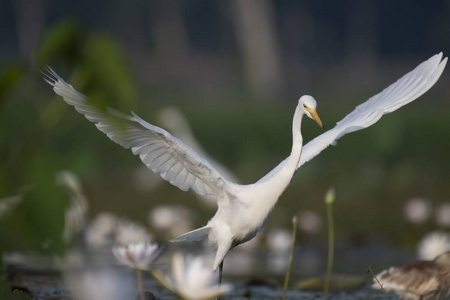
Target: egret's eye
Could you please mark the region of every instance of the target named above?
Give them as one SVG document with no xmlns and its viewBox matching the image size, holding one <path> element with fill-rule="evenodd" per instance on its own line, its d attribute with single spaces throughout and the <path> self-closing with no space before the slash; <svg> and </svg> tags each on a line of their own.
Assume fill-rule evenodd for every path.
<svg viewBox="0 0 450 300">
<path fill-rule="evenodd" d="M 307 106 L 304 104 L 303 103 L 303 107 L 306 109 Z"/>
</svg>

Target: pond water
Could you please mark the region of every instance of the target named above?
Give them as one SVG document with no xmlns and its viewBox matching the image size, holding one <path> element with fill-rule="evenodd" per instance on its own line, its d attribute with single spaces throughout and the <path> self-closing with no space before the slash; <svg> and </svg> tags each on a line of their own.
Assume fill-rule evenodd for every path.
<svg viewBox="0 0 450 300">
<path fill-rule="evenodd" d="M 360 277 L 367 282 L 355 290 L 342 290 L 332 291 L 326 296 L 317 291 L 301 291 L 293 287 L 301 280 L 316 276 L 322 276 L 326 269 L 327 245 L 305 245 L 297 244 L 291 275 L 290 287 L 287 293 L 287 299 L 385 299 L 384 294 L 371 288 L 372 275 L 367 272 L 370 266 L 377 273 L 390 266 L 415 261 L 413 252 L 391 248 L 379 243 L 360 246 L 354 246 L 336 245 L 333 274 L 347 274 Z M 47 257 L 17 254 L 3 256 L 9 281 L 12 285 L 37 299 L 68 299 L 75 290 L 81 288 L 77 286 L 82 279 L 79 275 L 88 271 L 100 275 L 102 269 L 107 270 L 108 274 L 114 274 L 125 287 L 122 291 L 125 299 L 135 299 L 138 294 L 134 271 L 117 264 L 109 253 L 105 252 L 88 263 L 75 260 L 68 266 L 61 268 L 58 260 L 53 257 Z M 231 283 L 234 287 L 231 293 L 222 297 L 222 299 L 281 299 L 283 282 L 289 256 L 288 252 L 257 249 L 247 250 L 237 248 L 230 252 L 225 261 L 224 274 L 224 282 Z M 172 293 L 161 287 L 148 273 L 144 272 L 144 289 L 159 299 L 176 299 Z M 197 246 L 169 248 L 159 260 L 159 268 L 169 270 L 170 257 L 173 252 L 182 250 L 191 253 L 204 251 L 204 247 Z M 389 294 L 389 299 L 399 299 L 393 294 Z M 203 255 L 213 257 L 207 252 Z"/>
</svg>

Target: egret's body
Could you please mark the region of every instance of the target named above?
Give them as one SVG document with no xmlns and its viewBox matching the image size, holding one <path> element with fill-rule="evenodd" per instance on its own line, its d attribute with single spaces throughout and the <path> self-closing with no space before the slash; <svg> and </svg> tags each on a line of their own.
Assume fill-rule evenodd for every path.
<svg viewBox="0 0 450 300">
<path fill-rule="evenodd" d="M 250 240 L 258 233 L 274 205 L 289 183 L 299 162 L 302 148 L 301 122 L 304 115 L 314 119 L 321 126 L 323 126 L 316 112 L 316 101 L 310 96 L 306 95 L 300 98 L 294 114 L 292 129 L 293 137 L 293 142 L 290 156 L 273 170 L 254 184 L 246 185 L 235 184 L 222 177 L 217 185 L 220 189 L 221 195 L 218 199 L 218 209 L 216 213 L 206 226 L 180 236 L 171 241 L 194 241 L 208 238 L 209 244 L 218 250 L 217 251 L 213 266 L 214 271 L 220 265 L 228 251 L 235 246 Z"/>
<path fill-rule="evenodd" d="M 342 120 L 333 128 L 313 140 L 302 148 L 301 122 L 304 115 L 314 119 L 321 127 L 321 122 L 316 112 L 316 101 L 310 96 L 302 96 L 299 100 L 295 112 L 292 126 L 293 142 L 290 155 L 269 173 L 254 184 L 241 185 L 231 182 L 223 176 L 210 163 L 165 130 L 148 123 L 133 113 L 133 117 L 114 112 L 106 113 L 89 104 L 85 96 L 76 91 L 53 71 L 49 68 L 48 82 L 54 87 L 54 91 L 63 97 L 65 101 L 83 114 L 111 139 L 126 148 L 130 148 L 134 154 L 139 156 L 144 164 L 167 181 L 185 191 L 191 189 L 201 195 L 213 195 L 217 199 L 218 209 L 213 218 L 203 227 L 180 236 L 172 241 L 192 241 L 207 239 L 211 245 L 217 249 L 213 270 L 217 269 L 230 249 L 253 238 L 261 228 L 269 213 L 291 180 L 293 175 L 298 168 L 347 133 L 366 128 L 380 119 L 382 115 L 393 111 L 419 97 L 435 84 L 444 69 L 447 59 L 442 60 L 442 54 L 438 54 L 421 64 L 389 87 L 359 106 Z"/>
</svg>

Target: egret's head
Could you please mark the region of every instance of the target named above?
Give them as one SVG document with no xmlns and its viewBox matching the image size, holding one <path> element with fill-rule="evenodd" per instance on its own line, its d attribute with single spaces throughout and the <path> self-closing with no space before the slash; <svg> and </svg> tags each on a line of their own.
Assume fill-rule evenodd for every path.
<svg viewBox="0 0 450 300">
<path fill-rule="evenodd" d="M 299 106 L 302 111 L 310 118 L 315 120 L 318 124 L 318 125 L 324 129 L 325 129 L 316 111 L 317 104 L 315 100 L 312 96 L 308 95 L 305 95 L 299 98 Z"/>
</svg>

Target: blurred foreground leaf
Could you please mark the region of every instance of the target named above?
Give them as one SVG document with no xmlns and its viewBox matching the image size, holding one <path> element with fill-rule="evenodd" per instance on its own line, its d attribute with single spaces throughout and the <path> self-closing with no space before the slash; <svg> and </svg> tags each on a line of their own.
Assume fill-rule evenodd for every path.
<svg viewBox="0 0 450 300">
<path fill-rule="evenodd" d="M 56 184 L 54 172 L 49 167 L 48 159 L 41 157 L 36 157 L 30 164 L 28 171 L 28 181 L 30 184 L 21 194 L 23 200 L 15 204 L 14 208 L 4 213 L 0 220 L 0 232 L 1 250 L 14 251 L 49 251 L 53 253 L 61 253 L 65 247 L 62 239 L 62 235 L 64 224 L 64 212 L 69 200 L 68 195 L 64 188 Z"/>
</svg>

